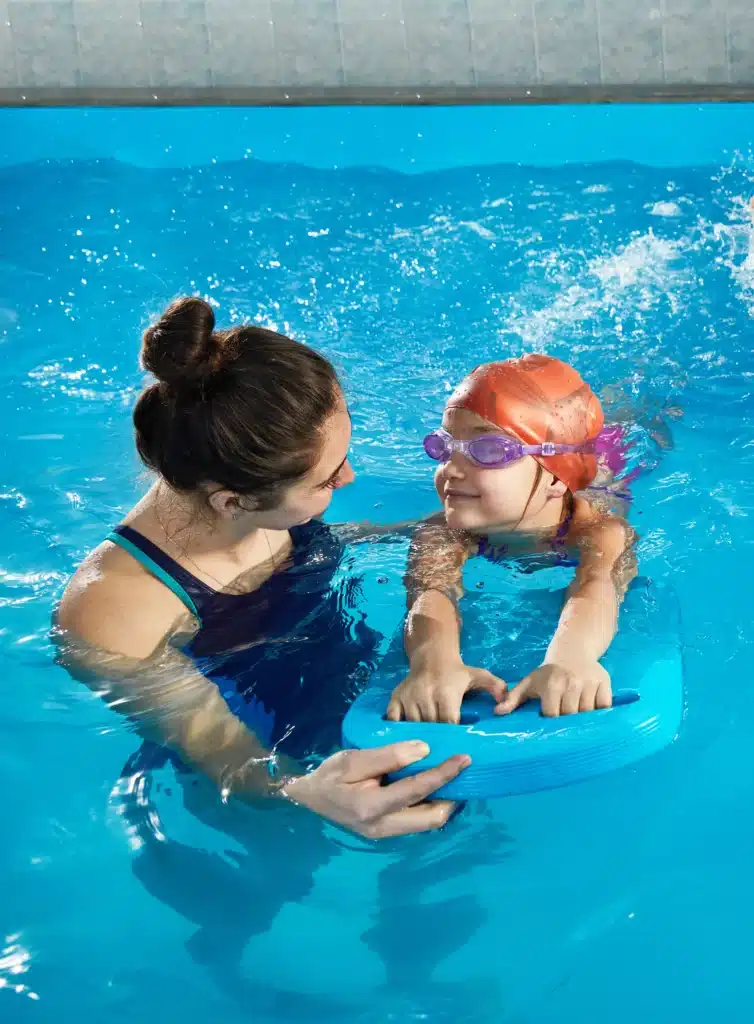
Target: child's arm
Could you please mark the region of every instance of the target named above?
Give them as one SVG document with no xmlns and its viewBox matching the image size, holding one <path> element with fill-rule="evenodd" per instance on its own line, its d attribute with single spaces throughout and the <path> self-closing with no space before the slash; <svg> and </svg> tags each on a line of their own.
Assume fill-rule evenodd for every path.
<svg viewBox="0 0 754 1024">
<path fill-rule="evenodd" d="M 605 518 L 593 529 L 586 533 L 580 545 L 581 559 L 574 581 L 569 588 L 556 632 L 549 646 L 545 661 L 549 662 L 596 661 L 605 654 L 616 633 L 619 607 L 630 583 L 637 575 L 636 558 L 633 548 L 636 538 L 635 532 L 625 521 L 617 518 Z"/>
<path fill-rule="evenodd" d="M 554 716 L 610 706 L 612 698 L 609 674 L 599 662 L 611 643 L 617 629 L 618 610 L 629 583 L 636 575 L 636 561 L 633 546 L 637 535 L 624 520 L 611 517 L 602 519 L 584 531 L 580 544 L 581 560 L 574 580 L 568 590 L 559 623 L 542 664 L 512 689 L 496 710 L 503 714 L 513 710 L 526 700 L 540 697 L 543 715 Z"/>
<path fill-rule="evenodd" d="M 435 659 L 439 661 L 455 657 L 460 659 L 460 617 L 456 606 L 463 593 L 462 570 L 468 554 L 468 543 L 462 535 L 449 529 L 440 514 L 429 519 L 415 534 L 410 547 L 404 583 L 406 588 L 408 612 L 404 637 L 407 656 L 410 662 Z"/>
<path fill-rule="evenodd" d="M 486 689 L 500 701 L 505 684 L 486 670 L 464 666 L 460 650 L 460 619 L 456 605 L 462 593 L 462 567 L 469 553 L 469 543 L 462 535 L 448 529 L 440 515 L 427 522 L 417 530 L 411 545 L 406 576 L 408 611 L 404 636 L 410 668 L 409 675 L 394 692 L 386 716 L 391 719 L 458 722 L 463 695 L 470 689 Z"/>
</svg>

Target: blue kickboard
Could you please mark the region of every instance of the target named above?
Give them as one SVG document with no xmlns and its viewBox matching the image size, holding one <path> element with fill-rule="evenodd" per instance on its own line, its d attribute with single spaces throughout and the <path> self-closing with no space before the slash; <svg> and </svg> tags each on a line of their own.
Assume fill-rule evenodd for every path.
<svg viewBox="0 0 754 1024">
<path fill-rule="evenodd" d="M 677 737 L 684 711 L 682 651 L 679 619 L 674 592 L 668 587 L 657 585 L 642 577 L 633 582 L 621 609 L 619 632 L 603 662 L 613 681 L 613 707 L 550 719 L 542 716 L 539 701 L 531 701 L 505 717 L 493 715 L 494 700 L 488 694 L 475 694 L 464 699 L 460 724 L 385 721 L 384 716 L 392 689 L 406 676 L 407 666 L 398 637 L 365 691 L 351 706 L 342 726 L 345 748 L 377 747 L 403 740 L 423 739 L 431 747 L 429 756 L 392 777 L 397 778 L 437 765 L 453 754 L 466 753 L 473 759 L 470 766 L 434 796 L 458 800 L 510 796 L 568 785 L 623 767 L 662 749 Z M 500 674 L 510 685 L 521 676 L 508 675 L 495 650 L 490 661 L 466 660 Z"/>
</svg>

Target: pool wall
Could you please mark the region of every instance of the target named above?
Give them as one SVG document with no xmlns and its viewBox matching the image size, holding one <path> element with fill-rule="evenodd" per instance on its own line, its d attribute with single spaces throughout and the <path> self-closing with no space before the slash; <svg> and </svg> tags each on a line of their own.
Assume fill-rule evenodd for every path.
<svg viewBox="0 0 754 1024">
<path fill-rule="evenodd" d="M 754 94 L 754 5 L 751 0 L 0 0 L 0 103 L 190 103 L 405 102 L 660 98 L 747 98 Z"/>
</svg>

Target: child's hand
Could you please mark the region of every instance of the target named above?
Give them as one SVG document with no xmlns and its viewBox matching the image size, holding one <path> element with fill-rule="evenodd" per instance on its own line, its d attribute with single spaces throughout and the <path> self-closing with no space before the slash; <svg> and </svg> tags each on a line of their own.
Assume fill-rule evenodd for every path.
<svg viewBox="0 0 754 1024">
<path fill-rule="evenodd" d="M 385 716 L 392 721 L 420 721 L 458 723 L 460 719 L 460 709 L 465 693 L 474 690 L 489 691 L 497 702 L 502 701 L 507 685 L 487 670 L 466 666 L 460 660 L 450 665 L 417 668 L 411 670 L 408 677 L 394 690 Z"/>
<path fill-rule="evenodd" d="M 610 707 L 612 703 L 611 681 L 608 673 L 599 662 L 593 661 L 582 665 L 548 664 L 541 665 L 510 690 L 504 699 L 495 708 L 496 714 L 507 714 L 528 700 L 540 698 L 542 715 L 552 717 Z"/>
</svg>

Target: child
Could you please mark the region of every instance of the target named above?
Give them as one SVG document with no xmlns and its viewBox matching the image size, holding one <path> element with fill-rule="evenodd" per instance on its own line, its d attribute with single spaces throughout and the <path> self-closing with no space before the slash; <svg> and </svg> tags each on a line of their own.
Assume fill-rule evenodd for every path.
<svg viewBox="0 0 754 1024">
<path fill-rule="evenodd" d="M 438 464 L 434 480 L 444 511 L 417 530 L 411 549 L 407 579 L 409 609 L 404 640 L 410 665 L 409 676 L 394 690 L 388 710 L 389 719 L 459 722 L 460 705 L 467 690 L 488 690 L 496 699 L 496 713 L 507 714 L 529 699 L 540 698 L 543 715 L 555 716 L 611 706 L 611 678 L 599 662 L 615 635 L 619 604 L 636 570 L 632 547 L 636 536 L 624 520 L 597 507 L 579 494 L 600 475 L 603 480 L 622 459 L 609 445 L 616 442 L 616 431 L 602 433 L 604 419 L 600 401 L 572 367 L 554 358 L 532 354 L 521 358 L 479 366 L 461 383 L 447 403 L 441 428 L 424 439 L 425 450 Z M 559 622 L 541 665 L 508 692 L 504 682 L 485 670 L 464 665 L 460 651 L 460 623 L 456 608 L 465 559 L 478 554 L 494 561 L 531 556 L 563 563 L 571 553 L 577 557 L 575 579 L 568 589 Z"/>
</svg>

